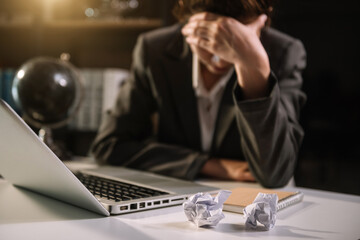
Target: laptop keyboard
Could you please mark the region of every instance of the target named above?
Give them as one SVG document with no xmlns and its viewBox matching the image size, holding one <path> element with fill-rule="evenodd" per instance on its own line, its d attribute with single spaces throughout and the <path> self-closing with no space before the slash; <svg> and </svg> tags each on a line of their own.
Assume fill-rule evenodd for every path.
<svg viewBox="0 0 360 240">
<path fill-rule="evenodd" d="M 82 173 L 76 173 L 77 178 L 83 183 L 85 187 L 87 187 L 89 191 L 97 197 L 103 198 L 117 202 L 145 198 L 162 195 L 168 194 L 168 193 L 156 190 L 135 185 L 123 182 L 112 180 L 109 179 Z"/>
</svg>

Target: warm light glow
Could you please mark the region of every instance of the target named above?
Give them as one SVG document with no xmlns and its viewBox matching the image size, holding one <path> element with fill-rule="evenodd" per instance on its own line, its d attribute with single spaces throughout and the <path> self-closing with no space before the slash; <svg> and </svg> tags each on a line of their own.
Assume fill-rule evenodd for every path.
<svg viewBox="0 0 360 240">
<path fill-rule="evenodd" d="M 134 9 L 138 8 L 139 4 L 138 0 L 130 0 L 129 3 L 129 7 Z"/>
<path fill-rule="evenodd" d="M 85 11 L 85 15 L 88 17 L 94 17 L 95 12 L 93 8 L 87 8 Z"/>
<path fill-rule="evenodd" d="M 20 79 L 22 79 L 24 77 L 25 73 L 25 71 L 23 70 L 19 70 L 17 74 L 17 78 Z"/>
<path fill-rule="evenodd" d="M 63 77 L 61 74 L 55 74 L 54 76 L 56 83 L 58 83 L 60 86 L 65 87 L 67 86 L 67 82 Z"/>
</svg>

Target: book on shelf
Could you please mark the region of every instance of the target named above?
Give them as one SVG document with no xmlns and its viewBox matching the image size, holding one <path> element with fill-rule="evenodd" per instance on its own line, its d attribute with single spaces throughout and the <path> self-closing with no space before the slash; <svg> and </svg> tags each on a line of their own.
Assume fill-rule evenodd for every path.
<svg viewBox="0 0 360 240">
<path fill-rule="evenodd" d="M 103 93 L 102 104 L 102 111 L 104 112 L 110 109 L 114 106 L 119 89 L 120 85 L 129 77 L 129 71 L 124 69 L 109 68 L 104 71 L 104 75 L 103 90 L 102 95 Z"/>
<path fill-rule="evenodd" d="M 3 96 L 3 85 L 2 87 L 3 83 L 2 78 L 2 73 L 3 71 L 0 67 L 0 98 L 3 99 L 2 94 Z"/>
<path fill-rule="evenodd" d="M 16 104 L 12 94 L 12 88 L 13 82 L 16 72 L 16 70 L 12 68 L 7 68 L 3 69 L 0 69 L 0 98 L 1 98 L 8 103 L 10 107 L 14 109 L 19 115 L 20 113 L 20 111 L 17 105 Z"/>
<path fill-rule="evenodd" d="M 239 213 L 243 214 L 243 209 L 248 205 L 252 204 L 258 193 L 274 194 L 273 193 L 278 195 L 278 199 L 277 209 L 278 211 L 287 207 L 293 205 L 302 201 L 304 196 L 302 192 L 299 191 L 295 192 L 284 191 L 278 190 L 274 190 L 259 188 L 244 188 L 238 187 L 240 188 L 231 189 L 232 192 L 228 199 L 224 202 L 223 210 L 226 211 Z"/>
<path fill-rule="evenodd" d="M 83 96 L 81 104 L 77 113 L 70 123 L 69 126 L 74 129 L 84 131 L 96 131 L 100 126 L 102 114 L 107 110 L 112 107 L 115 102 L 118 91 L 121 84 L 129 75 L 129 71 L 124 69 L 112 68 L 98 69 L 82 68 L 80 72 L 83 88 Z"/>
</svg>

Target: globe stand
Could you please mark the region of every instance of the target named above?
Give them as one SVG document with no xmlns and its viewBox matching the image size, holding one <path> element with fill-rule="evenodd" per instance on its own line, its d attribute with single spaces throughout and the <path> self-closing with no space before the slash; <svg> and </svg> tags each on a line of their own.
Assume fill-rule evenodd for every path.
<svg viewBox="0 0 360 240">
<path fill-rule="evenodd" d="M 42 127 L 39 131 L 38 137 L 50 148 L 59 159 L 64 160 L 69 160 L 71 159 L 71 155 L 67 152 L 65 148 L 60 146 L 61 145 L 56 144 L 53 138 L 52 133 L 52 129 L 48 127 Z"/>
<path fill-rule="evenodd" d="M 11 91 L 13 99 L 20 110 L 24 120 L 34 127 L 40 129 L 39 136 L 46 145 L 62 160 L 69 160 L 71 156 L 62 142 L 54 140 L 52 136 L 52 130 L 63 126 L 68 122 L 70 118 L 74 116 L 79 108 L 82 99 L 83 93 L 81 81 L 81 76 L 75 67 L 68 61 L 71 55 L 64 53 L 60 59 L 48 57 L 37 57 L 26 62 L 20 67 L 14 77 Z"/>
</svg>

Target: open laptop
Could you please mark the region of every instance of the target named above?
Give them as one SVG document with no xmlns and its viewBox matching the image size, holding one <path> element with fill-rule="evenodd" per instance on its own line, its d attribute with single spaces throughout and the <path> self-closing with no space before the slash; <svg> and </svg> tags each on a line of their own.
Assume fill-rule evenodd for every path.
<svg viewBox="0 0 360 240">
<path fill-rule="evenodd" d="M 198 192 L 206 192 L 215 193 L 220 189 L 201 185 L 196 183 L 120 167 L 105 166 L 90 170 L 84 170 L 74 174 L 62 162 L 39 138 L 32 130 L 4 101 L 0 99 L 0 174 L 9 182 L 17 186 L 25 188 L 106 216 L 144 210 L 181 204 L 190 196 Z"/>
</svg>

